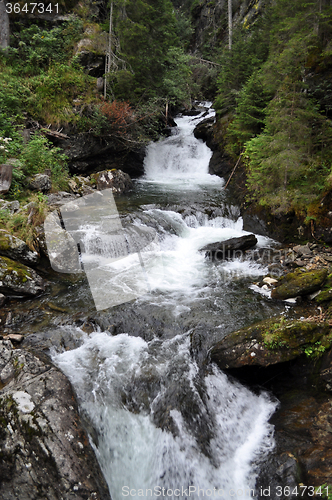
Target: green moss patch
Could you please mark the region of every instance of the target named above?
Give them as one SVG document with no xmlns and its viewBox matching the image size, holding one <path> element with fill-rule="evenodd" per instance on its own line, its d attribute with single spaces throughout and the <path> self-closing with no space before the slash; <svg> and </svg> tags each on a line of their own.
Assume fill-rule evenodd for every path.
<svg viewBox="0 0 332 500">
<path fill-rule="evenodd" d="M 272 298 L 282 300 L 298 296 L 302 296 L 310 294 L 320 289 L 327 279 L 328 271 L 325 269 L 308 271 L 302 268 L 300 268 L 293 272 L 288 274 L 280 279 L 276 287 L 271 294 Z"/>
</svg>

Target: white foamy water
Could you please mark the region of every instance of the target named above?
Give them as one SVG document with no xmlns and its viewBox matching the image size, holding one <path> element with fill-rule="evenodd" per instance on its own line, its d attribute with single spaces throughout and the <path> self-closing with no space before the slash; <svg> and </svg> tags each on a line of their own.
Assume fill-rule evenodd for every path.
<svg viewBox="0 0 332 500">
<path fill-rule="evenodd" d="M 150 208 L 140 210 L 126 223 L 118 242 L 107 234 L 107 220 L 96 218 L 95 224 L 79 227 L 85 251 L 85 263 L 93 264 L 98 276 L 104 277 L 106 271 L 113 274 L 106 284 L 95 286 L 101 296 L 111 288 L 116 296 L 131 295 L 137 312 L 149 306 L 148 314 L 168 311 L 166 326 L 169 338 L 173 322 L 187 321 L 186 333 L 166 340 L 154 339 L 149 342 L 131 335 L 130 331 L 113 336 L 106 332 L 97 332 L 90 335 L 73 331 L 83 342 L 79 348 L 61 353 L 53 352 L 53 360 L 69 377 L 75 389 L 82 414 L 88 422 L 93 444 L 113 500 L 136 497 L 197 498 L 208 496 L 227 499 L 255 497 L 255 482 L 259 463 L 273 447 L 273 429 L 268 421 L 276 406 L 266 394 L 255 395 L 239 384 L 232 382 L 213 364 L 206 374 L 201 372 L 190 352 L 190 329 L 198 325 L 210 335 L 217 330 L 219 336 L 227 323 L 235 324 L 238 304 L 232 299 L 245 296 L 234 295 L 228 286 L 236 277 L 243 281 L 246 276 L 261 276 L 265 270 L 253 261 L 241 257 L 215 264 L 209 261 L 199 249 L 210 243 L 245 235 L 241 218 L 236 218 L 237 207 L 230 207 L 230 218 L 206 213 L 199 208 L 182 214 L 170 209 Z M 222 189 L 223 181 L 207 173 L 211 152 L 203 142 L 194 139 L 192 131 L 201 118 L 179 117 L 177 134 L 149 146 L 145 166 L 146 176 L 141 182 L 147 190 L 152 185 L 171 190 L 193 194 L 204 189 L 213 191 Z M 258 246 L 270 246 L 272 241 L 258 236 Z M 136 251 L 143 248 L 141 257 Z M 115 258 L 109 262 L 110 252 Z"/>
<path fill-rule="evenodd" d="M 195 138 L 193 134 L 194 129 L 199 122 L 204 118 L 215 116 L 213 111 L 210 106 L 206 116 L 204 110 L 198 117 L 183 116 L 176 119 L 177 127 L 169 138 L 153 143 L 148 146 L 144 164 L 145 168 L 145 174 L 141 181 L 163 185 L 169 190 L 182 188 L 183 189 L 199 189 L 200 186 L 223 186 L 224 182 L 220 177 L 208 175 L 208 167 L 212 152 L 203 141 Z"/>
<path fill-rule="evenodd" d="M 127 490 L 142 490 L 144 497 L 158 497 L 158 488 L 169 490 L 168 498 L 189 497 L 176 492 L 191 489 L 190 497 L 198 499 L 198 489 L 219 491 L 219 497 L 227 499 L 234 498 L 234 491 L 242 491 L 241 498 L 248 498 L 253 496 L 257 471 L 255 465 L 273 447 L 272 426 L 267 422 L 276 406 L 265 394 L 257 396 L 238 384 L 229 381 L 226 376 L 214 366 L 208 375 L 200 377 L 198 368 L 189 353 L 189 338 L 175 338 L 162 344 L 158 341 L 148 342 L 123 334 L 114 337 L 102 332 L 85 337 L 84 345 L 75 350 L 53 355 L 53 360 L 69 377 L 76 391 L 82 412 L 91 423 L 96 431 L 94 446 L 113 499 L 119 500 Z M 189 392 L 190 399 L 200 407 L 196 420 L 204 418 L 212 429 L 209 446 L 209 457 L 202 449 L 195 432 L 195 417 L 189 424 L 184 415 L 193 409 L 187 407 L 188 401 L 181 403 L 181 398 Z M 160 399 L 164 400 L 164 411 L 173 422 L 175 434 L 156 425 L 154 415 Z M 131 397 L 141 408 L 141 412 L 128 410 Z M 175 389 L 179 398 L 176 406 L 172 397 Z M 155 383 L 158 390 L 152 390 Z"/>
</svg>

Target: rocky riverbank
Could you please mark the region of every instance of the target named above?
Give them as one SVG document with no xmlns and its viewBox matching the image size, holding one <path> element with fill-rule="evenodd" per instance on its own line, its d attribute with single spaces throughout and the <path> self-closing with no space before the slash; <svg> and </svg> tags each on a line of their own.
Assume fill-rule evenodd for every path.
<svg viewBox="0 0 332 500">
<path fill-rule="evenodd" d="M 14 349 L 10 340 L 0 341 L 0 459 L 0 479 L 1 499 L 6 500 L 17 498 L 21 500 L 48 499 L 106 500 L 111 498 L 85 431 L 80 421 L 75 397 L 67 378 L 46 359 L 42 359 L 26 350 Z"/>
</svg>

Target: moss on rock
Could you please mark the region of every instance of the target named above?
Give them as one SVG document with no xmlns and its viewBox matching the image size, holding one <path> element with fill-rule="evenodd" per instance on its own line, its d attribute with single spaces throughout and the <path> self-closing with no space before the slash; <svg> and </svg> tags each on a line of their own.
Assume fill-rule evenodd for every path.
<svg viewBox="0 0 332 500">
<path fill-rule="evenodd" d="M 282 300 L 298 296 L 304 296 L 319 290 L 326 280 L 328 273 L 327 269 L 315 270 L 306 271 L 308 270 L 301 268 L 284 276 L 278 281 L 276 288 L 272 290 L 271 297 L 273 298 Z"/>
<path fill-rule="evenodd" d="M 30 296 L 34 296 L 39 294 L 45 290 L 45 282 L 34 270 L 20 263 L 14 261 L 6 257 L 0 257 L 0 292 L 9 295 Z"/>
<path fill-rule="evenodd" d="M 222 369 L 237 368 L 248 365 L 257 365 L 264 366 L 289 361 L 303 354 L 311 356 L 318 355 L 330 347 L 332 343 L 331 326 L 326 322 L 317 323 L 309 321 L 293 320 L 286 320 L 282 315 L 281 317 L 268 319 L 232 333 L 216 344 L 210 351 L 211 359 L 216 362 Z"/>
</svg>

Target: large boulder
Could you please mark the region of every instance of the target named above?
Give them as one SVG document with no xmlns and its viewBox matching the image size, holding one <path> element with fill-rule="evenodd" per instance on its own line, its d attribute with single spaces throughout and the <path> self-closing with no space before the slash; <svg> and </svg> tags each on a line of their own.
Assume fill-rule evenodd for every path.
<svg viewBox="0 0 332 500">
<path fill-rule="evenodd" d="M 29 184 L 29 188 L 33 190 L 44 192 L 50 191 L 51 187 L 52 189 L 52 184 L 50 176 L 46 174 L 37 174 L 32 178 L 30 179 Z"/>
<path fill-rule="evenodd" d="M 34 270 L 20 263 L 18 263 L 6 257 L 0 257 L 0 293 L 11 296 L 17 296 L 32 297 L 41 294 L 45 289 L 46 283 Z"/>
<path fill-rule="evenodd" d="M 329 335 L 331 326 L 326 322 L 315 323 L 311 321 L 299 320 L 285 320 L 283 316 L 271 318 L 234 332 L 228 335 L 214 346 L 210 351 L 211 359 L 216 362 L 221 369 L 236 368 L 255 365 L 266 367 L 275 364 L 292 360 L 306 353 L 311 356 L 317 356 L 331 345 L 332 339 Z"/>
<path fill-rule="evenodd" d="M 294 297 L 307 295 L 319 290 L 326 280 L 328 273 L 327 269 L 313 270 L 308 271 L 304 268 L 300 268 L 295 271 L 284 276 L 279 279 L 275 289 L 272 289 L 271 298 L 283 300 Z"/>
<path fill-rule="evenodd" d="M 200 139 L 204 141 L 210 149 L 214 150 L 217 148 L 217 144 L 214 140 L 213 136 L 213 132 L 215 120 L 214 116 L 209 118 L 207 118 L 202 121 L 195 127 L 194 132 L 194 136 L 198 139 Z"/>
<path fill-rule="evenodd" d="M 25 242 L 18 238 L 12 235 L 7 231 L 3 229 L 0 229 L 0 255 L 17 260 L 22 263 L 28 265 L 36 265 L 39 261 L 39 256 L 37 252 L 33 251 L 27 246 Z"/>
<path fill-rule="evenodd" d="M 113 193 L 120 194 L 124 193 L 132 189 L 133 184 L 129 175 L 120 170 L 114 169 L 110 170 L 105 170 L 92 175 L 91 179 L 95 180 L 98 190 L 112 189 Z"/>
<path fill-rule="evenodd" d="M 0 378 L 2 389 L 0 393 L 0 487 L 2 500 L 11 500 L 15 498 L 22 500 L 53 500 L 57 499 L 70 500 L 110 500 L 110 496 L 86 434 L 79 419 L 76 401 L 69 382 L 63 374 L 51 364 L 43 361 L 29 352 L 19 349 L 14 350 L 10 341 L 0 341 Z"/>
<path fill-rule="evenodd" d="M 228 258 L 233 258 L 237 256 L 237 252 L 241 252 L 252 248 L 256 245 L 258 240 L 254 234 L 251 234 L 240 237 L 232 238 L 224 241 L 212 243 L 205 246 L 198 250 L 202 252 L 206 252 L 206 257 L 209 257 L 210 259 L 221 260 Z"/>
<path fill-rule="evenodd" d="M 12 165 L 6 164 L 1 164 L 0 167 L 0 194 L 6 194 L 9 190 L 11 186 L 12 178 L 12 169 L 13 169 Z"/>
</svg>

